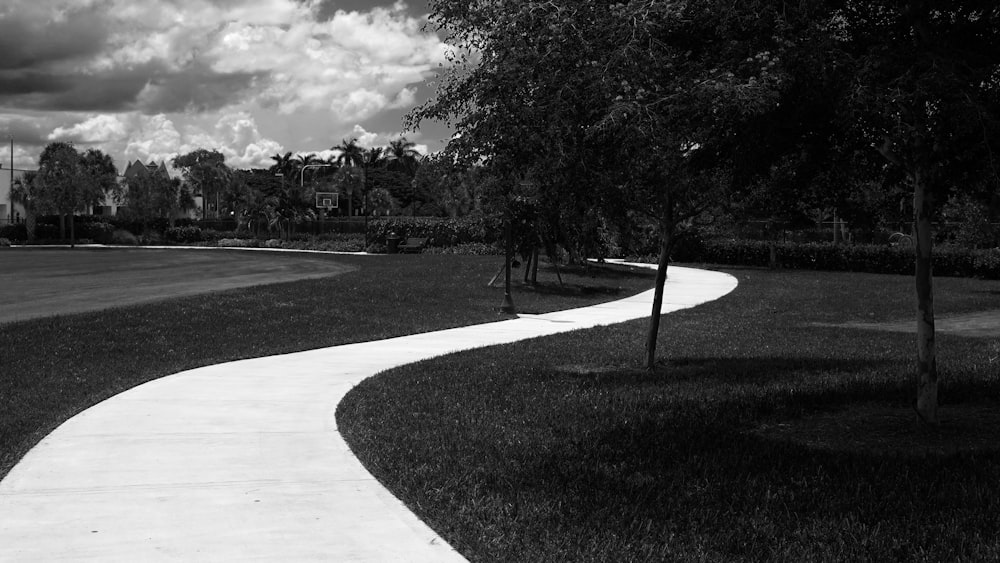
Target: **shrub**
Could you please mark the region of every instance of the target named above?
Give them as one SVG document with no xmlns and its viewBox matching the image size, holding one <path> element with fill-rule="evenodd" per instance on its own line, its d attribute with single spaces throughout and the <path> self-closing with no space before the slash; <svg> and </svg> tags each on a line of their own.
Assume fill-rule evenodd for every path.
<svg viewBox="0 0 1000 563">
<path fill-rule="evenodd" d="M 55 240 L 59 239 L 59 225 L 36 223 L 35 234 L 36 239 L 45 240 Z"/>
<path fill-rule="evenodd" d="M 13 241 L 25 241 L 27 238 L 27 231 L 24 223 L 17 224 L 5 225 L 0 228 L 0 238 L 4 238 Z"/>
<path fill-rule="evenodd" d="M 164 232 L 164 239 L 169 242 L 180 243 L 187 243 L 200 242 L 205 240 L 205 235 L 200 227 L 191 225 L 185 226 L 168 227 Z"/>
<path fill-rule="evenodd" d="M 117 245 L 128 245 L 133 246 L 138 244 L 138 240 L 136 236 L 127 230 L 121 229 L 117 229 L 112 232 L 111 243 Z"/>
<path fill-rule="evenodd" d="M 254 248 L 259 246 L 257 239 L 224 238 L 217 241 L 217 245 L 221 247 Z"/>
<path fill-rule="evenodd" d="M 457 219 L 448 219 L 424 217 L 390 217 L 373 220 L 369 224 L 369 237 L 374 240 L 384 241 L 385 237 L 393 233 L 403 239 L 414 237 L 428 237 L 430 246 L 449 246 L 473 242 L 492 243 L 502 239 L 502 221 L 500 217 L 472 216 Z"/>
<path fill-rule="evenodd" d="M 9 239 L 2 237 L 0 237 L 0 247 L 10 247 L 12 243 Z"/>
<path fill-rule="evenodd" d="M 111 242 L 115 228 L 109 223 L 101 221 L 91 221 L 76 224 L 76 236 L 82 239 L 90 239 L 102 244 L 107 244 Z"/>
<path fill-rule="evenodd" d="M 773 242 L 748 240 L 716 239 L 688 245 L 678 244 L 672 255 L 673 261 L 753 266 L 770 266 L 770 248 L 774 246 L 779 266 L 786 268 L 911 275 L 914 271 L 914 259 L 912 247 L 903 246 L 819 243 Z M 977 277 L 991 279 L 1000 279 L 1000 249 L 974 250 L 953 245 L 940 245 L 934 249 L 934 275 L 961 277 Z"/>
<path fill-rule="evenodd" d="M 491 256 L 502 256 L 504 252 L 500 245 L 474 242 L 475 243 L 466 243 L 445 247 L 426 247 L 423 252 L 430 254 L 445 254 Z"/>
<path fill-rule="evenodd" d="M 269 239 L 264 242 L 263 247 L 268 248 L 283 248 L 281 240 L 277 239 Z"/>
<path fill-rule="evenodd" d="M 205 241 L 216 242 L 225 239 L 234 239 L 239 238 L 236 232 L 232 231 L 217 231 L 211 228 L 203 229 L 203 240 Z"/>
</svg>

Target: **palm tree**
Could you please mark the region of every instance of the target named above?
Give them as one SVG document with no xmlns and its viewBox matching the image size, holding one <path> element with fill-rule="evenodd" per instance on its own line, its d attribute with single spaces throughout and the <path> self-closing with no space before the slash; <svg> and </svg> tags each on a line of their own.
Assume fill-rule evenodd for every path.
<svg viewBox="0 0 1000 563">
<path fill-rule="evenodd" d="M 348 166 L 359 168 L 361 173 L 360 177 L 362 188 L 362 193 L 364 193 L 366 178 L 366 167 L 367 167 L 365 151 L 362 147 L 357 144 L 357 138 L 342 140 L 341 144 L 330 148 L 340 152 L 335 162 L 340 166 Z M 348 215 L 352 217 L 353 213 L 352 196 L 348 193 Z"/>
<path fill-rule="evenodd" d="M 294 156 L 292 152 L 287 152 L 283 155 L 279 154 L 272 155 L 270 158 L 275 161 L 275 164 L 270 167 L 269 171 L 274 174 L 281 174 L 285 176 L 292 176 L 296 170 L 294 160 Z"/>
<path fill-rule="evenodd" d="M 25 209 L 25 218 L 26 236 L 29 243 L 34 241 L 36 224 L 36 204 L 33 192 L 38 180 L 37 172 L 33 171 L 27 171 L 21 177 L 14 180 L 13 186 L 9 196 L 12 203 L 20 204 Z"/>
<path fill-rule="evenodd" d="M 419 152 L 415 150 L 415 144 L 407 140 L 405 136 L 391 142 L 387 150 L 387 158 L 390 162 L 390 166 L 412 177 L 418 165 Z"/>
<path fill-rule="evenodd" d="M 310 153 L 306 154 L 300 154 L 295 157 L 294 162 L 298 170 L 300 170 L 306 166 L 317 163 L 322 162 L 321 159 L 316 156 L 315 153 Z"/>
<path fill-rule="evenodd" d="M 363 157 L 364 159 L 364 165 L 366 169 L 378 168 L 387 165 L 388 161 L 384 148 L 380 147 L 374 147 L 364 151 Z"/>
</svg>

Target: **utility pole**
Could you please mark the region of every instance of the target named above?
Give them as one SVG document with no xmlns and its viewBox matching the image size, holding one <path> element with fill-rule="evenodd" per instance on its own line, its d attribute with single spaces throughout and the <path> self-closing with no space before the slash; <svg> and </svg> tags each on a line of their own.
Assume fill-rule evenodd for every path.
<svg viewBox="0 0 1000 563">
<path fill-rule="evenodd" d="M 13 223 L 14 214 L 12 193 L 13 195 L 14 171 L 14 142 L 12 134 L 10 137 L 10 169 L 8 198 L 9 204 L 9 217 L 10 223 Z"/>
</svg>

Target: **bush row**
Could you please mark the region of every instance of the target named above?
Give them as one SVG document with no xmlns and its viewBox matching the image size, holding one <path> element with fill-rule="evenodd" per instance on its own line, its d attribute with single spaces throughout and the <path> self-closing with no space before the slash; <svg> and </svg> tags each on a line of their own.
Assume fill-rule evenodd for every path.
<svg viewBox="0 0 1000 563">
<path fill-rule="evenodd" d="M 390 217 L 375 219 L 369 223 L 369 239 L 383 241 L 392 234 L 404 239 L 411 237 L 429 237 L 429 246 L 451 246 L 472 243 L 492 244 L 500 240 L 502 231 L 502 222 L 500 218 L 480 216 L 455 219 L 430 218 L 420 217 Z"/>
<path fill-rule="evenodd" d="M 775 251 L 776 265 L 783 268 L 862 272 L 911 275 L 914 271 L 913 249 L 907 245 L 898 246 L 818 243 L 775 242 L 722 239 L 702 241 L 690 238 L 677 245 L 671 259 L 682 262 L 756 266 L 771 266 L 771 246 Z M 1000 249 L 976 250 L 949 245 L 940 245 L 934 248 L 933 267 L 934 275 L 993 279 L 1000 279 Z"/>
<path fill-rule="evenodd" d="M 266 248 L 304 250 L 315 250 L 339 252 L 359 252 L 364 250 L 364 239 L 355 235 L 353 239 L 331 240 L 293 240 L 289 241 L 277 239 L 262 240 L 251 238 L 227 238 L 219 239 L 216 244 L 221 247 L 246 248 Z"/>
</svg>

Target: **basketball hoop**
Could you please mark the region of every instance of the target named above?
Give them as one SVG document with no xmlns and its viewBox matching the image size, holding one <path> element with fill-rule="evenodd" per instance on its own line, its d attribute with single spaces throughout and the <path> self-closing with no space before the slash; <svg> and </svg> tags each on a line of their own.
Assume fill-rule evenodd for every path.
<svg viewBox="0 0 1000 563">
<path fill-rule="evenodd" d="M 329 210 L 339 208 L 339 193 L 335 192 L 316 192 L 316 200 L 315 207 Z"/>
</svg>

